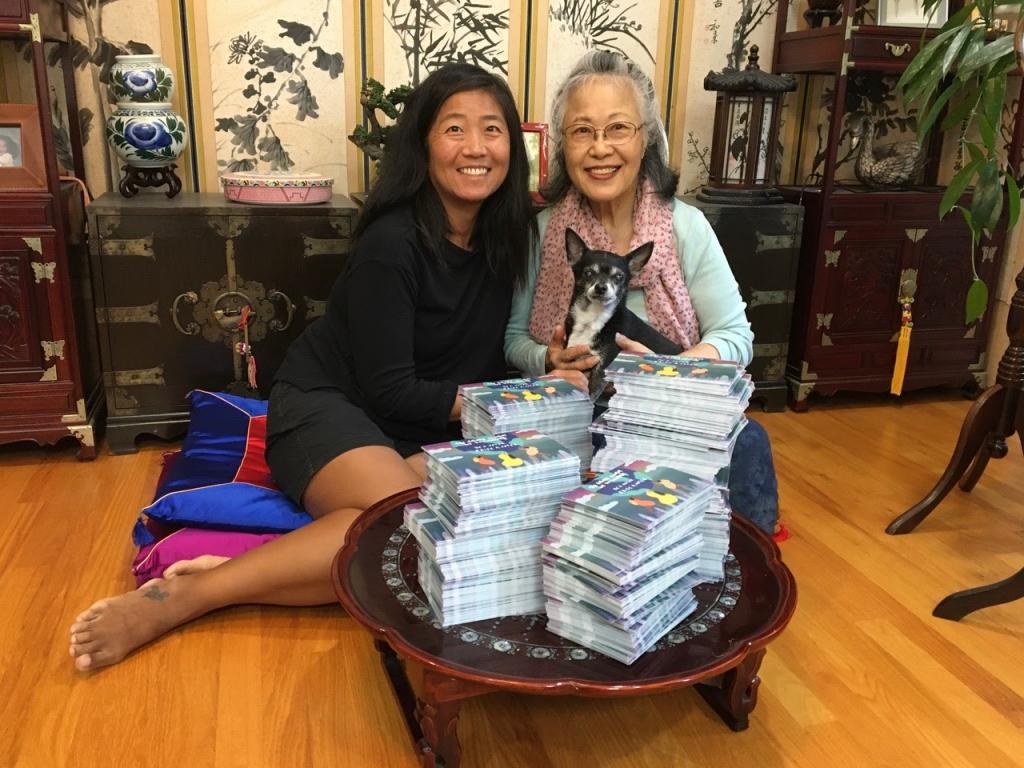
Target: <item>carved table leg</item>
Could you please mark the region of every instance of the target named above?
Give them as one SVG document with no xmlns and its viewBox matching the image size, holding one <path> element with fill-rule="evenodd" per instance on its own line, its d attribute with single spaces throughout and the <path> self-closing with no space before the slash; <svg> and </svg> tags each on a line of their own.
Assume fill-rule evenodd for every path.
<svg viewBox="0 0 1024 768">
<path fill-rule="evenodd" d="M 996 385 L 988 390 L 974 402 L 962 427 L 956 447 L 944 473 L 935 486 L 926 497 L 891 522 L 885 531 L 892 535 L 910 532 L 939 504 L 968 469 L 972 462 L 978 461 L 980 452 L 984 451 L 999 423 L 1007 393 L 1003 387 Z M 976 481 L 987 460 L 986 458 L 967 479 Z"/>
<path fill-rule="evenodd" d="M 457 734 L 458 718 L 462 700 L 495 690 L 490 687 L 453 678 L 425 669 L 413 662 L 403 661 L 385 641 L 376 640 L 375 644 L 408 727 L 414 748 L 420 754 L 422 768 L 458 768 L 461 755 L 461 748 Z"/>
<path fill-rule="evenodd" d="M 1024 568 L 1012 576 L 993 584 L 966 590 L 949 595 L 940 602 L 933 611 L 933 616 L 956 621 L 976 610 L 1013 601 L 1024 597 Z"/>
<path fill-rule="evenodd" d="M 459 768 L 461 757 L 461 746 L 457 735 L 458 718 L 462 700 L 439 702 L 433 697 L 433 692 L 428 690 L 425 694 L 425 698 L 417 700 L 416 713 L 423 735 L 421 750 L 423 768 Z"/>
<path fill-rule="evenodd" d="M 755 707 L 760 679 L 757 673 L 766 651 L 762 649 L 748 654 L 738 666 L 724 673 L 718 685 L 699 683 L 695 686 L 697 691 L 711 707 L 733 731 L 742 731 L 748 727 L 748 715 Z"/>
</svg>

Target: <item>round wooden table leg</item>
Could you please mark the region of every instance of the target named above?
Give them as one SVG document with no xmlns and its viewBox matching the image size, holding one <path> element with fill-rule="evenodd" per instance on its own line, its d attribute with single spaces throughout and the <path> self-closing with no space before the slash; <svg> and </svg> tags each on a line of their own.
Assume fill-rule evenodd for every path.
<svg viewBox="0 0 1024 768">
<path fill-rule="evenodd" d="M 721 681 L 718 685 L 699 683 L 695 686 L 697 691 L 702 697 L 733 731 L 741 731 L 747 729 L 749 713 L 755 708 L 757 700 L 757 692 L 760 682 L 758 671 L 765 654 L 765 649 L 750 652 L 737 666 L 723 674 Z"/>
</svg>

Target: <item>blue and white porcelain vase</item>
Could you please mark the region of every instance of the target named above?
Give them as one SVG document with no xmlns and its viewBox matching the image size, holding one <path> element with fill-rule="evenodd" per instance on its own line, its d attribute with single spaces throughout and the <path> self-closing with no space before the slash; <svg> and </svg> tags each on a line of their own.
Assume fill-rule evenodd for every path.
<svg viewBox="0 0 1024 768">
<path fill-rule="evenodd" d="M 135 168 L 157 168 L 169 166 L 180 156 L 187 143 L 187 130 L 184 120 L 173 111 L 169 100 L 173 86 L 170 70 L 160 62 L 158 55 L 117 56 L 111 71 L 111 92 L 117 100 L 116 109 L 106 122 L 107 139 L 118 156 L 129 166 Z"/>
<path fill-rule="evenodd" d="M 121 102 L 107 121 L 107 138 L 116 153 L 127 165 L 138 168 L 154 168 L 170 165 L 179 157 L 187 143 L 187 130 L 183 119 L 172 111 L 169 103 L 159 103 L 144 105 Z"/>
<path fill-rule="evenodd" d="M 130 101 L 136 103 L 162 103 L 171 101 L 174 83 L 172 70 L 161 62 L 159 56 L 155 54 L 127 55 L 117 56 L 110 72 L 110 90 L 116 102 Z"/>
</svg>

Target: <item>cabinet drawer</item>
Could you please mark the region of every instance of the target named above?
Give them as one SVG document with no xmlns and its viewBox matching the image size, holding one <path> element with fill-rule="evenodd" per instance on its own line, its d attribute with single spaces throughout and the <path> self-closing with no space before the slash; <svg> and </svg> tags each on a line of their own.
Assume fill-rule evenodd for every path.
<svg viewBox="0 0 1024 768">
<path fill-rule="evenodd" d="M 3 214 L 0 223 L 0 229 L 20 229 L 53 226 L 49 213 L 49 207 L 45 201 L 31 201 L 17 202 L 5 201 L 2 208 Z"/>
<path fill-rule="evenodd" d="M 0 22 L 7 23 L 28 23 L 28 0 L 0 0 Z"/>
<path fill-rule="evenodd" d="M 903 69 L 906 63 L 913 59 L 921 47 L 921 35 L 919 31 L 904 33 L 881 28 L 876 31 L 855 35 L 852 41 L 852 64 L 861 67 Z"/>
</svg>

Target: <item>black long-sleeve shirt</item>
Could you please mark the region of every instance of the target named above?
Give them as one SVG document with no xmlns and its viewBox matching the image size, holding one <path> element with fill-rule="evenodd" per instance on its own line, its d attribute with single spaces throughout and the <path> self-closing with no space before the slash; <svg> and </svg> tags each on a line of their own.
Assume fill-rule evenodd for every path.
<svg viewBox="0 0 1024 768">
<path fill-rule="evenodd" d="M 314 322 L 291 346 L 275 378 L 307 391 L 318 388 L 339 388 L 353 403 L 363 408 L 388 436 L 395 439 L 423 443 L 450 439 L 449 414 L 460 384 L 499 379 L 506 371 L 503 349 L 504 332 L 510 310 L 512 286 L 491 272 L 482 254 L 464 250 L 446 241 L 440 258 L 421 243 L 411 208 L 403 208 L 381 216 L 359 238 L 345 269 L 332 288 L 324 317 Z"/>
</svg>

